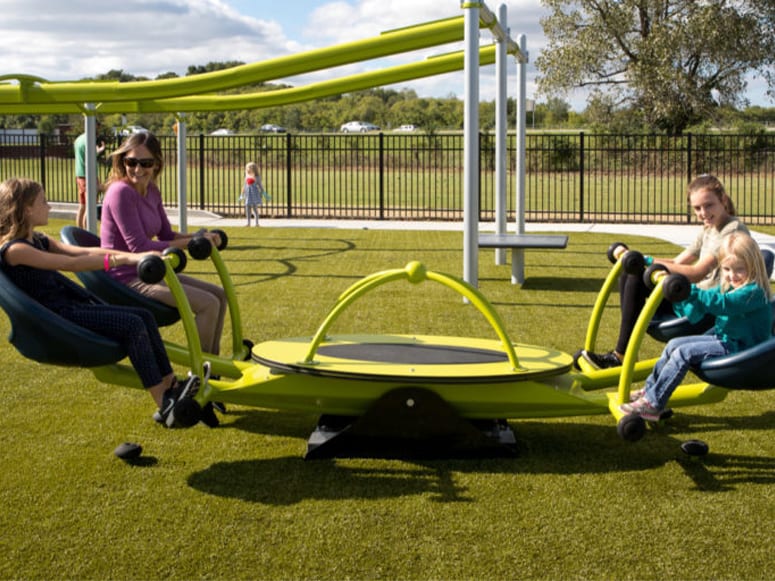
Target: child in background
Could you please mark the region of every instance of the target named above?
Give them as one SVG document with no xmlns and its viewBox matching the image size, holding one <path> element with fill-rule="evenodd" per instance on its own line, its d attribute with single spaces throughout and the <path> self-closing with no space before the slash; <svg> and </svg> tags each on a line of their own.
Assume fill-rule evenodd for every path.
<svg viewBox="0 0 775 581">
<path fill-rule="evenodd" d="M 259 226 L 259 212 L 258 207 L 262 204 L 263 198 L 270 199 L 265 190 L 260 177 L 257 164 L 254 162 L 250 162 L 246 165 L 245 172 L 245 182 L 239 200 L 244 201 L 247 220 L 247 226 L 251 226 L 251 215 L 255 215 L 255 226 Z"/>
<path fill-rule="evenodd" d="M 664 411 L 669 399 L 690 368 L 709 358 L 724 356 L 749 348 L 772 337 L 773 329 L 772 309 L 770 303 L 772 293 L 761 252 L 756 242 L 748 234 L 732 233 L 724 238 L 719 253 L 721 281 L 719 286 L 704 290 L 693 284 L 689 298 L 674 305 L 677 314 L 688 317 L 691 322 L 700 321 L 708 312 L 717 318 L 713 331 L 703 335 L 680 337 L 669 341 L 642 390 L 631 393 L 632 402 L 619 406 L 622 412 L 640 415 L 644 420 L 657 421 Z"/>
</svg>

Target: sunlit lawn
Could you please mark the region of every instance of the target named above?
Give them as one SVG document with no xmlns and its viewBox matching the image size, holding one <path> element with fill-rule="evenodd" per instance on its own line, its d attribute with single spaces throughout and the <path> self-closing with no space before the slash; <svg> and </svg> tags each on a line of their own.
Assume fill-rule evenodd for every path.
<svg viewBox="0 0 775 581">
<path fill-rule="evenodd" d="M 518 458 L 428 461 L 352 459 L 303 461 L 306 441 L 317 419 L 311 415 L 233 406 L 218 429 L 163 430 L 151 420 L 151 398 L 136 390 L 99 384 L 87 370 L 46 367 L 24 360 L 6 341 L 0 345 L 5 379 L 0 385 L 3 411 L 0 421 L 0 579 L 763 579 L 770 576 L 775 516 L 775 439 L 773 435 L 773 392 L 735 392 L 719 405 L 681 409 L 669 423 L 635 444 L 620 441 L 611 416 L 512 421 L 519 443 Z M 420 259 L 431 269 L 460 276 L 462 269 L 462 233 L 293 228 L 229 228 L 230 247 L 223 253 L 236 283 L 246 336 L 256 340 L 312 334 L 340 292 L 365 275 Z M 592 304 L 609 267 L 604 253 L 615 236 L 573 233 L 566 251 L 527 252 L 526 282 L 522 288 L 509 284 L 509 266 L 495 266 L 491 250 L 480 254 L 480 287 L 499 311 L 513 340 L 550 346 L 572 353 L 581 346 Z M 489 337 L 493 333 L 481 316 L 442 286 L 403 284 L 383 288 L 360 301 L 336 323 L 335 332 L 403 332 Z M 144 462 L 130 466 L 111 455 L 116 445 L 128 439 L 144 445 Z M 678 446 L 690 437 L 708 441 L 712 452 L 703 462 L 689 461 Z M 655 254 L 676 253 L 669 243 L 631 236 L 622 241 Z M 609 346 L 616 335 L 616 310 L 602 328 L 600 343 Z M 190 261 L 186 272 L 214 280 L 207 263 Z M 657 355 L 662 346 L 647 338 L 643 354 Z M 178 328 L 164 330 L 168 337 L 183 340 Z M 0 335 L 8 335 L 8 321 L 0 316 Z M 55 222 L 48 229 L 55 234 L 65 222 Z"/>
</svg>

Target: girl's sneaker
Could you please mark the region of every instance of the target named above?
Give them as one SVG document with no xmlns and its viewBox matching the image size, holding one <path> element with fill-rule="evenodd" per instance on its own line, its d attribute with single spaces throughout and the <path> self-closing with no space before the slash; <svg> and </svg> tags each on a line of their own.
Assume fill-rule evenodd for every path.
<svg viewBox="0 0 775 581">
<path fill-rule="evenodd" d="M 645 388 L 643 388 L 630 392 L 630 402 L 634 402 L 641 398 L 645 395 Z"/>
<path fill-rule="evenodd" d="M 664 410 L 662 410 L 651 405 L 645 397 L 641 397 L 634 402 L 622 404 L 619 409 L 628 414 L 634 414 L 638 415 L 645 420 L 656 422 L 660 420 Z"/>
</svg>

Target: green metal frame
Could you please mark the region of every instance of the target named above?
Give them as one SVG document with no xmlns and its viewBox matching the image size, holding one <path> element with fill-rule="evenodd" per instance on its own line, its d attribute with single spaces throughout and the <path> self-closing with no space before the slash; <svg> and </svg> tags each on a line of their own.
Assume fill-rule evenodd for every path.
<svg viewBox="0 0 775 581">
<path fill-rule="evenodd" d="M 432 280 L 457 292 L 474 305 L 489 323 L 500 339 L 502 347 L 510 362 L 514 371 L 521 370 L 513 344 L 505 330 L 500 318 L 488 300 L 474 287 L 461 279 L 445 274 L 426 270 L 425 266 L 417 261 L 411 261 L 402 269 L 395 269 L 374 273 L 357 282 L 340 295 L 336 303 L 320 326 L 312 339 L 303 363 L 307 365 L 314 364 L 314 357 L 319 346 L 325 338 L 328 330 L 341 313 L 360 297 L 379 286 L 398 280 L 406 280 L 413 284 L 418 284 L 426 280 Z"/>
</svg>

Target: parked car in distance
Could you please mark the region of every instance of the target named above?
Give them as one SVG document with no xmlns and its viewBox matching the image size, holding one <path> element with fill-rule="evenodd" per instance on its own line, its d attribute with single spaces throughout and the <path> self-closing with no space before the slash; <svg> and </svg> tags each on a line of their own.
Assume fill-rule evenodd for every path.
<svg viewBox="0 0 775 581">
<path fill-rule="evenodd" d="M 281 133 L 285 133 L 287 130 L 283 127 L 278 125 L 272 124 L 265 124 L 260 127 L 260 131 L 262 132 Z"/>
<path fill-rule="evenodd" d="M 395 131 L 400 132 L 413 132 L 417 130 L 418 129 L 416 125 L 410 124 L 404 124 L 395 129 Z"/>
<path fill-rule="evenodd" d="M 373 124 L 367 122 L 357 121 L 351 121 L 344 124 L 340 127 L 340 131 L 344 133 L 355 132 L 363 132 L 376 131 L 380 130 L 380 127 Z"/>
<path fill-rule="evenodd" d="M 224 128 L 220 128 L 210 133 L 211 136 L 220 136 L 233 135 L 234 133 L 232 130 Z"/>
<path fill-rule="evenodd" d="M 149 130 L 141 126 L 137 125 L 127 125 L 118 132 L 122 136 L 128 136 L 135 133 L 145 132 Z"/>
</svg>

